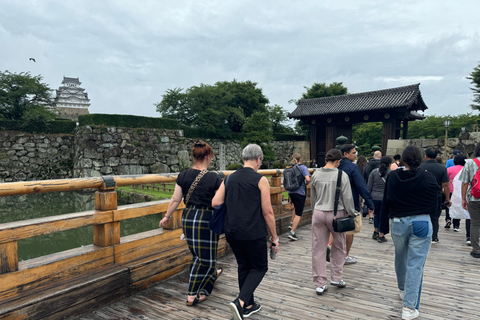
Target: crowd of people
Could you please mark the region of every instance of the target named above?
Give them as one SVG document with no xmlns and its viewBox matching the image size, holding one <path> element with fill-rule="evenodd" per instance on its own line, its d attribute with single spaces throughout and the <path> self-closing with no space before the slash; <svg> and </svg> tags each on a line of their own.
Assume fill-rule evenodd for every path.
<svg viewBox="0 0 480 320">
<path fill-rule="evenodd" d="M 479 232 L 480 228 L 480 195 L 469 191 L 476 182 L 476 174 L 480 167 L 480 161 L 466 161 L 466 156 L 455 150 L 453 159 L 443 166 L 437 158 L 438 150 L 430 146 L 424 153 L 416 146 L 408 146 L 402 153 L 391 158 L 376 150 L 369 162 L 364 156 L 357 157 L 355 145 L 347 144 L 338 149 L 329 150 L 325 157 L 325 166 L 315 170 L 312 176 L 302 162 L 300 154 L 293 154 L 288 168 L 298 167 L 301 181 L 299 189 L 288 192 L 290 202 L 294 207 L 288 238 L 293 241 L 299 240 L 296 231 L 303 213 L 307 191 L 307 185 L 311 183 L 312 237 L 312 275 L 316 293 L 320 295 L 328 290 L 327 262 L 330 262 L 330 285 L 342 288 L 347 286 L 342 276 L 344 266 L 358 262 L 350 253 L 354 239 L 354 232 L 336 232 L 333 223 L 334 218 L 368 216 L 373 228 L 372 238 L 380 243 L 388 242 L 385 235 L 391 232 L 395 253 L 395 269 L 400 297 L 403 303 L 402 319 L 414 319 L 418 317 L 424 265 L 431 245 L 438 243 L 439 220 L 442 210 L 446 211 L 446 229 L 453 224 L 454 230 L 459 232 L 461 218 L 466 220 L 466 243 L 472 246 L 471 257 L 480 258 Z M 243 167 L 231 174 L 223 182 L 217 173 L 207 170 L 214 156 L 213 148 L 200 139 L 194 145 L 192 151 L 194 166 L 178 174 L 173 195 L 160 226 L 165 226 L 183 199 L 185 206 L 182 217 L 183 232 L 193 258 L 190 269 L 186 306 L 193 306 L 206 300 L 212 292 L 215 282 L 224 271 L 216 265 L 218 237 L 208 226 L 215 207 L 224 204 L 226 209 L 223 231 L 237 261 L 238 295 L 229 305 L 234 319 L 241 320 L 261 310 L 261 306 L 255 299 L 254 292 L 268 271 L 268 250 L 273 256 L 279 251 L 279 240 L 276 230 L 275 219 L 270 199 L 270 188 L 268 180 L 258 172 L 263 160 L 263 151 L 257 144 L 250 144 L 242 150 Z M 475 157 L 480 159 L 480 142 L 475 149 Z"/>
</svg>

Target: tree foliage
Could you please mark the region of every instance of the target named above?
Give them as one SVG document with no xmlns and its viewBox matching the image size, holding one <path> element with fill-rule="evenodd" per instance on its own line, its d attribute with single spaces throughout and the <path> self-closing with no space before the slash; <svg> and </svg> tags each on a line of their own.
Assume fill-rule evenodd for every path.
<svg viewBox="0 0 480 320">
<path fill-rule="evenodd" d="M 41 120 L 46 121 L 55 119 L 56 115 L 45 107 L 52 103 L 51 90 L 47 84 L 41 82 L 43 78 L 40 75 L 36 76 L 31 76 L 29 72 L 24 72 L 17 74 L 6 71 L 0 73 L 0 114 L 2 118 L 12 120 L 22 120 L 26 121 Z"/>
<path fill-rule="evenodd" d="M 244 147 L 250 143 L 254 143 L 261 146 L 264 154 L 264 161 L 275 161 L 276 159 L 274 151 L 272 145 L 269 144 L 273 139 L 272 123 L 268 117 L 268 112 L 256 111 L 252 116 L 247 119 L 244 126 L 245 136 L 242 142 L 242 147 Z"/>
<path fill-rule="evenodd" d="M 478 66 L 474 68 L 474 69 L 467 78 L 468 79 L 470 80 L 474 87 L 470 88 L 474 93 L 474 98 L 471 100 L 475 103 L 471 104 L 472 109 L 476 110 L 480 110 L 480 63 Z"/>
<path fill-rule="evenodd" d="M 289 113 L 285 109 L 278 105 L 272 106 L 267 106 L 268 118 L 271 122 L 272 130 L 273 133 L 286 134 L 294 134 L 295 130 L 284 123 L 286 123 L 288 120 L 287 114 Z"/>
<path fill-rule="evenodd" d="M 463 126 L 469 132 L 474 131 L 473 125 L 480 125 L 480 117 L 470 113 L 453 116 L 436 116 L 438 115 L 427 116 L 424 120 L 409 122 L 408 135 L 408 139 L 429 138 L 445 138 L 445 131 L 444 120 L 450 119 L 451 123 L 448 129 L 448 138 L 458 138 Z"/>
<path fill-rule="evenodd" d="M 375 145 L 380 146 L 382 142 L 382 122 L 371 122 L 367 123 L 355 124 L 352 129 L 352 139 L 354 144 L 358 147 L 357 149 L 358 155 L 364 155 L 368 158 L 373 152 L 372 147 Z"/>
<path fill-rule="evenodd" d="M 174 119 L 185 125 L 212 132 L 227 138 L 231 136 L 231 132 L 242 132 L 244 125 L 248 118 L 256 112 L 267 112 L 267 105 L 269 101 L 260 88 L 257 88 L 257 83 L 249 81 L 241 82 L 234 80 L 230 82 L 226 81 L 218 82 L 213 85 L 202 84 L 199 86 L 193 86 L 185 90 L 180 88 L 170 89 L 163 95 L 161 102 L 156 104 L 157 111 L 161 113 L 164 118 Z"/>
<path fill-rule="evenodd" d="M 325 83 L 314 83 L 310 88 L 304 87 L 307 91 L 302 94 L 302 99 L 308 99 L 325 97 L 341 95 L 344 95 L 348 93 L 348 88 L 344 87 L 342 82 L 334 82 L 328 85 Z"/>
</svg>

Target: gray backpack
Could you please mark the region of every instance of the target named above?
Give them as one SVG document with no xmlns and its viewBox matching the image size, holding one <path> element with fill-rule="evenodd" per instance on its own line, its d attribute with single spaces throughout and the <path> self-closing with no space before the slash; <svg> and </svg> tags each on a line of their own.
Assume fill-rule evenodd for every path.
<svg viewBox="0 0 480 320">
<path fill-rule="evenodd" d="M 296 164 L 291 168 L 289 168 L 285 169 L 283 174 L 284 176 L 284 186 L 285 190 L 290 191 L 294 191 L 300 188 L 304 180 L 304 178 L 298 165 Z"/>
</svg>

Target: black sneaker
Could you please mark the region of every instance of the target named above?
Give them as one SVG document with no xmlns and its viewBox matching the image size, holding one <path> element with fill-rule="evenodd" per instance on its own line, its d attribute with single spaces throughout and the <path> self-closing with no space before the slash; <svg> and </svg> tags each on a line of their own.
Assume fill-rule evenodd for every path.
<svg viewBox="0 0 480 320">
<path fill-rule="evenodd" d="M 288 234 L 288 238 L 294 241 L 296 241 L 300 239 L 295 235 L 297 234 L 291 231 L 289 235 Z"/>
<path fill-rule="evenodd" d="M 243 314 L 244 318 L 247 318 L 253 314 L 261 310 L 261 305 L 257 303 L 254 303 L 251 308 L 244 308 Z"/>
<path fill-rule="evenodd" d="M 233 319 L 236 320 L 242 320 L 244 319 L 243 315 L 244 311 L 244 309 L 240 304 L 239 300 L 238 298 L 229 304 L 229 307 L 233 315 Z"/>
<path fill-rule="evenodd" d="M 450 229 L 451 224 L 451 220 L 447 220 L 446 223 L 445 227 L 444 228 Z"/>
<path fill-rule="evenodd" d="M 369 224 L 374 224 L 374 218 L 369 218 Z"/>
<path fill-rule="evenodd" d="M 379 236 L 379 232 L 375 232 L 374 230 L 372 237 L 372 239 L 377 240 L 378 240 Z"/>
<path fill-rule="evenodd" d="M 472 251 L 471 253 L 470 251 L 470 255 L 475 258 L 480 258 L 480 253 L 476 253 Z"/>
<path fill-rule="evenodd" d="M 378 242 L 381 243 L 387 242 L 387 238 L 386 240 L 385 236 L 381 237 L 378 237 Z"/>
</svg>

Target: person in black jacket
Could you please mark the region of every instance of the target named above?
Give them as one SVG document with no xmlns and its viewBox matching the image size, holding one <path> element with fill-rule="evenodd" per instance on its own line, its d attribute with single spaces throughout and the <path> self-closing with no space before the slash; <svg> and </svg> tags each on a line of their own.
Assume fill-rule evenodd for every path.
<svg viewBox="0 0 480 320">
<path fill-rule="evenodd" d="M 373 157 L 373 158 L 368 161 L 363 171 L 363 175 L 366 182 L 367 182 L 371 172 L 375 169 L 380 167 L 380 166 L 382 155 L 381 151 L 378 151 L 378 150 L 374 152 Z"/>
<path fill-rule="evenodd" d="M 397 283 L 404 306 L 402 310 L 402 319 L 414 319 L 418 317 L 418 311 L 422 286 L 423 270 L 427 255 L 431 245 L 431 238 L 433 230 L 430 215 L 435 213 L 438 205 L 438 195 L 440 188 L 434 175 L 430 171 L 418 170 L 423 158 L 421 152 L 416 146 L 409 146 L 402 152 L 402 161 L 405 165 L 405 169 L 398 169 L 390 172 L 386 181 L 381 218 L 381 224 L 380 229 L 386 234 L 390 232 L 389 221 L 391 221 L 392 237 L 395 248 L 395 269 L 397 277 Z"/>
</svg>

